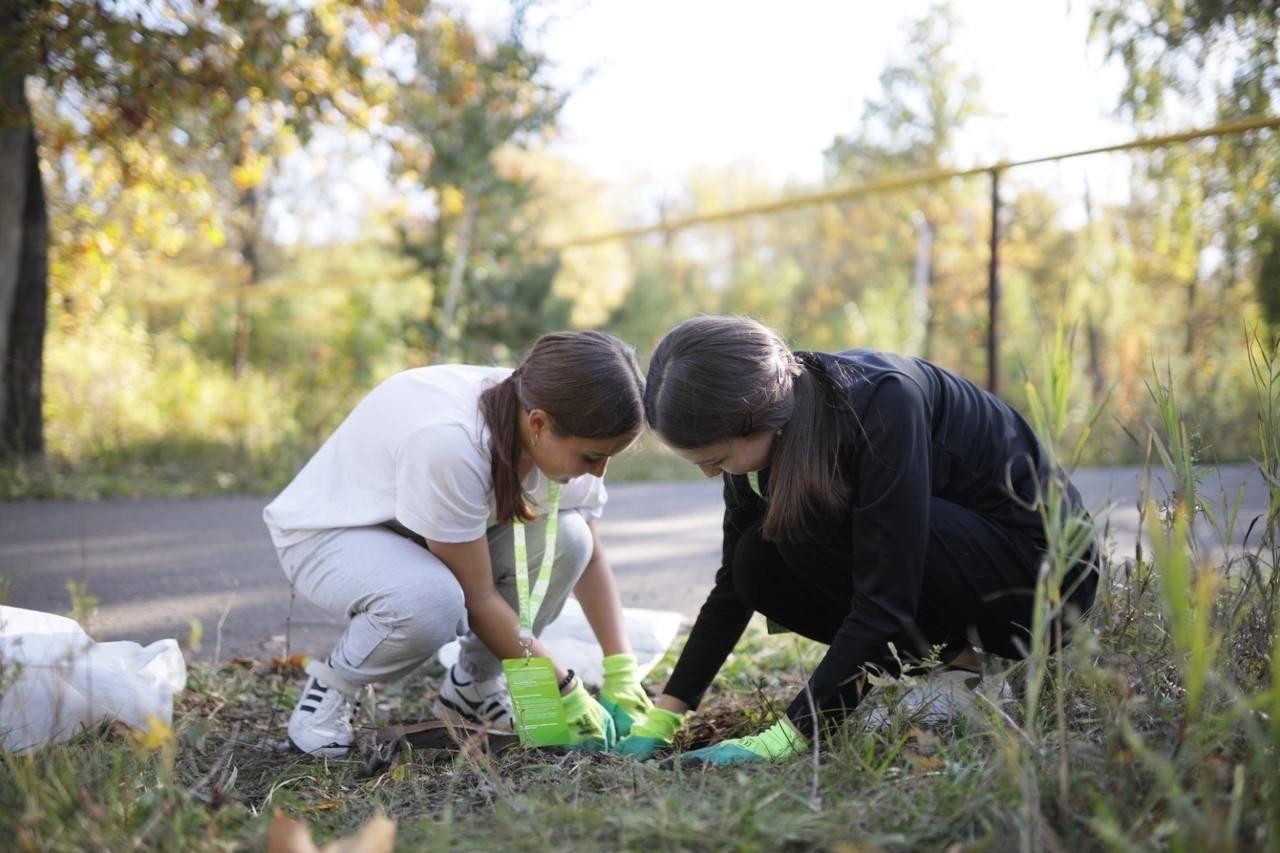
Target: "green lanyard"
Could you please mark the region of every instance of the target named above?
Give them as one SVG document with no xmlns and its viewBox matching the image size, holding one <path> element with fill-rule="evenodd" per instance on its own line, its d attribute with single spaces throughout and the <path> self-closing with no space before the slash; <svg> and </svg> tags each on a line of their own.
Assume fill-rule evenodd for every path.
<svg viewBox="0 0 1280 853">
<path fill-rule="evenodd" d="M 528 561 L 524 522 L 518 521 L 514 522 L 514 548 L 519 614 L 519 630 L 518 635 L 526 657 L 530 656 L 530 644 L 533 638 L 534 621 L 547 591 L 552 571 L 557 535 L 560 488 L 558 483 L 551 481 L 548 486 L 549 508 L 546 517 L 546 537 L 541 566 L 531 594 L 529 586 Z"/>
</svg>

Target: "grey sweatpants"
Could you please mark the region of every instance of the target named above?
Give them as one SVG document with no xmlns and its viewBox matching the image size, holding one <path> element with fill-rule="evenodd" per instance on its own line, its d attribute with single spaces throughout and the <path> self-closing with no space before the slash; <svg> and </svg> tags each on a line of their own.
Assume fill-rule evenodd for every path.
<svg viewBox="0 0 1280 853">
<path fill-rule="evenodd" d="M 355 685 L 392 681 L 407 674 L 456 637 L 462 635 L 459 663 L 472 678 L 487 679 L 501 672 L 501 663 L 468 628 L 462 589 L 449 568 L 426 548 L 382 526 L 327 530 L 277 551 L 284 572 L 297 594 L 330 613 L 348 618 L 350 623 L 331 653 L 329 662 L 339 675 Z M 536 635 L 559 615 L 567 598 L 588 563 L 593 549 L 593 536 L 584 518 L 577 510 L 561 511 L 551 581 L 533 629 Z M 492 526 L 487 533 L 496 590 L 513 608 L 517 609 L 512 524 Z M 545 521 L 535 521 L 526 527 L 531 589 L 537 577 L 545 545 Z"/>
</svg>

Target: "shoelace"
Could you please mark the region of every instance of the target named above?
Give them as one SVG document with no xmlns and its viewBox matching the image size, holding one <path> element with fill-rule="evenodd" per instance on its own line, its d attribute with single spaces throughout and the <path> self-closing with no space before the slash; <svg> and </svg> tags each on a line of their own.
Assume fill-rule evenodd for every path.
<svg viewBox="0 0 1280 853">
<path fill-rule="evenodd" d="M 311 713 L 315 713 L 326 698 L 331 688 L 312 676 L 304 690 L 304 702 L 299 706 L 301 710 Z M 350 702 L 351 710 L 348 716 L 348 723 L 354 726 L 356 718 L 361 706 L 360 699 L 354 699 Z M 307 702 L 314 703 L 308 706 Z"/>
</svg>

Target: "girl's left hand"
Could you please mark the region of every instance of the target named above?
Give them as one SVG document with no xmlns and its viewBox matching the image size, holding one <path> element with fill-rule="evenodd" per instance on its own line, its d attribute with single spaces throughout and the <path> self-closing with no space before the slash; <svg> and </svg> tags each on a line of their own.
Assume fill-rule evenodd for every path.
<svg viewBox="0 0 1280 853">
<path fill-rule="evenodd" d="M 575 677 L 573 687 L 562 699 L 570 734 L 569 748 L 586 751 L 608 751 L 617 741 L 614 722 L 606 710 L 587 692 L 580 679 Z"/>
<path fill-rule="evenodd" d="M 669 768 L 690 768 L 710 766 L 727 766 L 766 762 L 788 758 L 803 753 L 808 747 L 806 740 L 784 718 L 757 735 L 726 740 L 711 746 L 673 756 L 665 761 L 662 766 Z"/>
<path fill-rule="evenodd" d="M 615 654 L 603 658 L 604 681 L 600 693 L 600 702 L 613 719 L 619 738 L 626 737 L 635 723 L 644 718 L 654 706 L 639 679 L 637 661 L 633 654 Z"/>
</svg>

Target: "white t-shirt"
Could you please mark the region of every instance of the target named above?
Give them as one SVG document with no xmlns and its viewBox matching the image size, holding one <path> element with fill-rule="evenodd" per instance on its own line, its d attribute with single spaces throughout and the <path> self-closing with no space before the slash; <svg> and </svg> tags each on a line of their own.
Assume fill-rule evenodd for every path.
<svg viewBox="0 0 1280 853">
<path fill-rule="evenodd" d="M 394 519 L 424 538 L 444 542 L 463 542 L 478 539 L 497 521 L 490 465 L 490 437 L 478 404 L 482 390 L 507 378 L 512 369 L 457 365 L 440 365 L 412 369 L 393 376 L 375 388 L 354 409 L 279 496 L 264 509 L 263 517 L 277 548 L 295 544 L 325 529 L 378 525 Z M 608 496 L 601 479 L 583 474 L 561 488 L 560 509 L 578 509 L 590 518 L 599 518 Z M 548 480 L 535 466 L 522 482 L 536 512 L 546 510 Z"/>
</svg>

